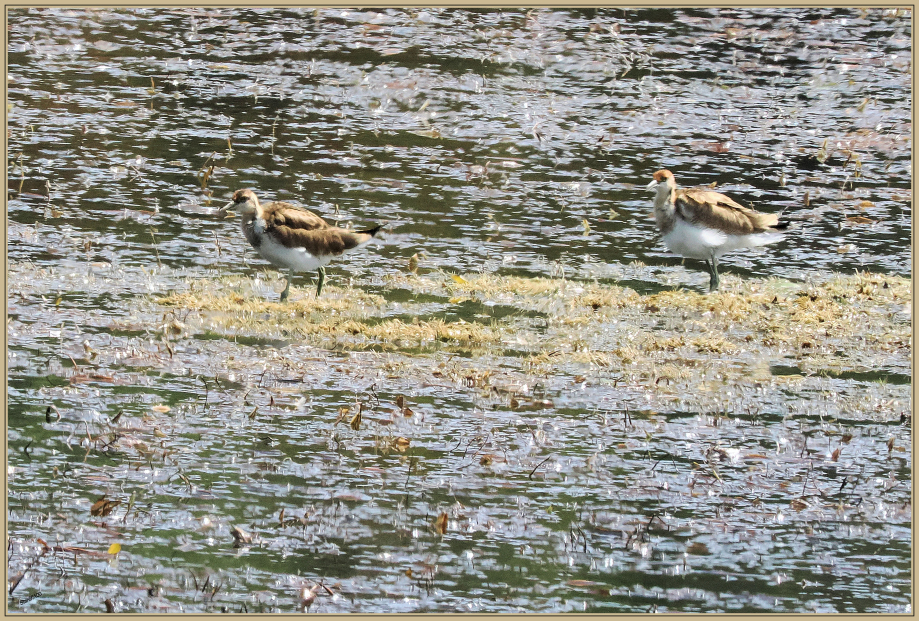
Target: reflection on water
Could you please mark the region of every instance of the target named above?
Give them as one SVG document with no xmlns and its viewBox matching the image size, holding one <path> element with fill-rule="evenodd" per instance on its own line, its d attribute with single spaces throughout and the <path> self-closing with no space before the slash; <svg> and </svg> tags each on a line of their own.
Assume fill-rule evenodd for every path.
<svg viewBox="0 0 919 621">
<path fill-rule="evenodd" d="M 238 188 L 253 187 L 266 199 L 298 201 L 344 227 L 386 221 L 385 238 L 329 268 L 329 283 L 383 296 L 383 318 L 534 324 L 561 311 L 485 305 L 389 285 L 416 254 L 422 272 L 491 273 L 625 284 L 643 295 L 683 285 L 702 292 L 708 280 L 698 266 L 667 253 L 650 220 L 649 175 L 666 166 L 684 185 L 708 184 L 765 212 L 785 212 L 796 224 L 785 240 L 761 251 L 724 257 L 725 274 L 816 283 L 832 272 L 911 276 L 911 14 L 881 9 L 380 10 L 236 9 L 17 9 L 10 12 L 8 60 L 9 413 L 10 575 L 23 575 L 10 606 L 26 612 L 97 611 L 108 598 L 118 611 L 294 611 L 302 604 L 320 612 L 660 610 L 904 611 L 909 609 L 909 436 L 898 417 L 907 410 L 909 389 L 900 349 L 885 370 L 830 369 L 798 389 L 731 387 L 740 393 L 661 398 L 662 386 L 590 365 L 529 376 L 529 342 L 502 343 L 501 351 L 438 347 L 358 352 L 311 347 L 292 335 L 227 334 L 214 325 L 189 334 L 192 311 L 164 311 L 147 298 L 222 277 L 249 276 L 256 297 L 274 300 L 281 286 L 237 231 L 212 213 Z M 62 567 L 31 563 L 45 548 L 51 546 L 103 550 L 118 540 L 125 550 L 114 560 L 71 550 L 46 551 Z M 104 493 L 123 502 L 109 517 L 90 516 L 90 505 Z M 254 531 L 254 544 L 233 549 L 230 526 Z M 777 376 L 800 377 L 796 361 L 776 360 Z M 446 536 L 431 525 L 442 512 L 450 516 Z M 840 458 L 825 459 L 855 429 Z M 407 394 L 411 415 L 391 404 Z M 351 425 L 360 401 L 366 420 Z"/>
</svg>

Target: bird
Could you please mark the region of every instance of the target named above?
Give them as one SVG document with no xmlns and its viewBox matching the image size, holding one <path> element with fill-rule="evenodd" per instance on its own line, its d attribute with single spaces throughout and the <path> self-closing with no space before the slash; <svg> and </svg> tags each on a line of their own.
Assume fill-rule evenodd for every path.
<svg viewBox="0 0 919 621">
<path fill-rule="evenodd" d="M 329 224 L 316 214 L 299 206 L 280 201 L 261 204 L 252 189 L 241 189 L 234 192 L 232 199 L 227 205 L 217 211 L 220 216 L 232 211 L 241 215 L 241 229 L 246 239 L 261 257 L 280 269 L 287 271 L 287 284 L 280 297 L 282 303 L 288 298 L 294 273 L 317 270 L 319 277 L 315 296 L 320 297 L 325 278 L 325 266 L 335 257 L 357 249 L 367 244 L 383 228 L 384 223 L 365 230 L 353 232 Z"/>
<path fill-rule="evenodd" d="M 778 215 L 759 212 L 741 205 L 725 195 L 706 188 L 678 189 L 674 175 L 670 170 L 662 169 L 654 173 L 653 180 L 647 185 L 648 189 L 656 189 L 653 212 L 657 227 L 670 251 L 688 258 L 705 260 L 710 276 L 709 291 L 716 291 L 720 285 L 718 270 L 718 258 L 725 253 L 735 249 L 761 246 L 778 241 L 789 224 L 787 220 L 780 220 Z"/>
</svg>

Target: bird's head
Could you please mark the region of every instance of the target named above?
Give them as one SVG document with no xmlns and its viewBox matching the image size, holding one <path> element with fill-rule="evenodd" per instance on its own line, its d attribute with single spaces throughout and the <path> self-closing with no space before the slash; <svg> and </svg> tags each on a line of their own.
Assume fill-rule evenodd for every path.
<svg viewBox="0 0 919 621">
<path fill-rule="evenodd" d="M 662 168 L 653 174 L 653 179 L 647 186 L 648 189 L 653 189 L 658 188 L 659 193 L 663 188 L 666 188 L 668 191 L 676 188 L 675 178 L 672 172 Z"/>
<path fill-rule="evenodd" d="M 256 213 L 260 210 L 260 205 L 258 199 L 253 191 L 249 189 L 238 190 L 234 193 L 231 201 L 225 206 L 218 210 L 218 214 L 224 216 L 231 211 L 241 215 L 245 214 Z"/>
</svg>

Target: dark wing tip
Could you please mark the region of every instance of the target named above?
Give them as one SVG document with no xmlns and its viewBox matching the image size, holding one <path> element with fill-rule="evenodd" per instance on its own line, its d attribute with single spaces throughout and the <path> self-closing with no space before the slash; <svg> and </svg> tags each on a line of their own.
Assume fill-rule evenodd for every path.
<svg viewBox="0 0 919 621">
<path fill-rule="evenodd" d="M 360 231 L 357 231 L 360 233 L 369 235 L 374 238 L 377 234 L 387 223 L 384 222 L 372 228 Z"/>
</svg>

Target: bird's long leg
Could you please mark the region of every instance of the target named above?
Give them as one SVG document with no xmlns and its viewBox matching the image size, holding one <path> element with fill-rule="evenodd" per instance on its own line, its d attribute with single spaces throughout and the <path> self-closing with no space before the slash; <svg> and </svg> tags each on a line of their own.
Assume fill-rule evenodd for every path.
<svg viewBox="0 0 919 621">
<path fill-rule="evenodd" d="M 708 266 L 710 275 L 710 292 L 718 290 L 720 285 L 720 280 L 718 272 L 718 264 L 717 259 L 713 254 L 710 260 L 705 261 L 707 266 Z"/>
<path fill-rule="evenodd" d="M 283 302 L 287 299 L 289 295 L 291 282 L 293 276 L 293 272 L 291 269 L 288 273 L 287 282 L 285 289 L 281 292 L 280 301 Z"/>
<path fill-rule="evenodd" d="M 318 281 L 316 297 L 318 298 L 320 296 L 322 288 L 324 283 L 325 277 L 325 271 L 324 266 L 320 266 L 318 270 L 319 277 Z"/>
</svg>

